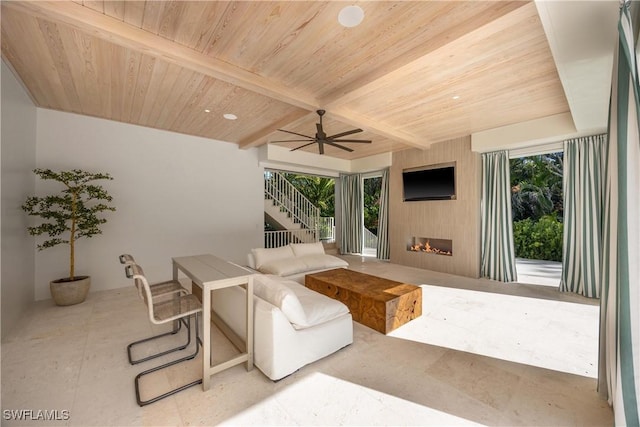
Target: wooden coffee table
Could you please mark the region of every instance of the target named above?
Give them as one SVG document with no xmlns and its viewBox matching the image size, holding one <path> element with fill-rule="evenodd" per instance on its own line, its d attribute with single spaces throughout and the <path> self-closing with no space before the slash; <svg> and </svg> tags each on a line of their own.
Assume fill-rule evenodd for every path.
<svg viewBox="0 0 640 427">
<path fill-rule="evenodd" d="M 306 287 L 342 302 L 350 309 L 353 320 L 385 334 L 420 316 L 422 312 L 422 289 L 418 286 L 394 281 L 343 268 L 339 268 L 305 276 L 305 283 Z"/>
</svg>

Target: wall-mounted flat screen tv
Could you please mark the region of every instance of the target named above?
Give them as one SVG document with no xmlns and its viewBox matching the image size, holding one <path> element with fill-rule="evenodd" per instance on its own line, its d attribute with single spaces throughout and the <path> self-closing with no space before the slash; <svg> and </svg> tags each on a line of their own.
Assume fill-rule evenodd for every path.
<svg viewBox="0 0 640 427">
<path fill-rule="evenodd" d="M 403 187 L 404 201 L 446 200 L 456 199 L 455 174 L 455 166 L 447 166 L 445 167 L 439 167 L 419 169 L 412 169 L 403 171 Z"/>
</svg>

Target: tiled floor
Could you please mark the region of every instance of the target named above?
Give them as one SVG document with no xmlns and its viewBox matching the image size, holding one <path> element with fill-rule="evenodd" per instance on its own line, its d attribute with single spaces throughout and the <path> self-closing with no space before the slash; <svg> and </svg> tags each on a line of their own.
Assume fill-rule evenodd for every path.
<svg viewBox="0 0 640 427">
<path fill-rule="evenodd" d="M 242 364 L 213 376 L 211 389 L 204 393 L 199 386 L 141 409 L 135 403 L 133 377 L 155 361 L 131 367 L 127 362 L 125 344 L 153 333 L 142 304 L 132 288 L 92 293 L 85 303 L 70 307 L 56 307 L 49 301 L 38 302 L 26 316 L 22 326 L 2 342 L 2 393 L 3 425 L 114 425 L 123 426 L 146 425 L 451 425 L 612 425 L 612 413 L 606 402 L 597 398 L 593 351 L 597 344 L 597 304 L 577 296 L 562 294 L 547 286 L 505 284 L 471 279 L 393 265 L 359 257 L 346 257 L 356 270 L 424 286 L 423 316 L 385 336 L 354 322 L 354 344 L 275 383 L 255 369 L 248 373 Z M 156 374 L 143 383 L 145 395 L 200 376 L 200 357 L 186 366 Z M 8 420 L 7 410 L 31 409 L 35 418 L 38 410 L 59 411 L 53 414 L 65 419 L 53 422 Z M 215 329 L 213 335 L 215 357 L 223 360 L 235 351 Z"/>
</svg>

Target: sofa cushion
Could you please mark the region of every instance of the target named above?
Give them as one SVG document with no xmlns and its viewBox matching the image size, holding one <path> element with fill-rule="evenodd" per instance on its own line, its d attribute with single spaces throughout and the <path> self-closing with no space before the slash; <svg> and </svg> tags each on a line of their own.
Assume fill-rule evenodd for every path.
<svg viewBox="0 0 640 427">
<path fill-rule="evenodd" d="M 292 323 L 295 329 L 303 329 L 324 323 L 332 320 L 338 317 L 349 313 L 348 307 L 343 303 L 305 287 L 305 286 L 294 281 L 287 281 L 288 285 L 297 296 L 300 303 L 303 308 L 305 314 L 304 318 Z"/>
<path fill-rule="evenodd" d="M 254 294 L 275 306 L 279 308 L 291 323 L 298 322 L 304 322 L 305 314 L 296 294 L 279 279 L 274 276 L 264 275 L 256 275 L 254 278 Z"/>
<path fill-rule="evenodd" d="M 349 312 L 348 308 L 343 303 L 306 288 L 297 282 L 270 275 L 256 275 L 254 279 L 254 294 L 275 306 L 279 308 L 291 323 L 295 329 L 305 329 L 334 319 Z"/>
<path fill-rule="evenodd" d="M 296 260 L 305 264 L 306 267 L 304 271 L 308 271 L 326 269 L 346 267 L 348 266 L 348 262 L 340 258 L 331 255 L 325 254 L 314 254 L 312 255 L 308 255 L 297 257 Z"/>
<path fill-rule="evenodd" d="M 276 248 L 255 248 L 251 250 L 253 255 L 256 269 L 260 270 L 261 266 L 264 264 L 279 260 L 295 257 L 292 248 L 288 245 Z"/>
<path fill-rule="evenodd" d="M 294 257 L 284 259 L 276 260 L 266 263 L 264 263 L 257 269 L 264 274 L 271 274 L 279 276 L 289 276 L 300 272 L 307 271 L 308 268 L 306 263 L 298 258 Z"/>
<path fill-rule="evenodd" d="M 265 274 L 271 274 L 279 276 L 290 276 L 298 273 L 319 270 L 344 267 L 348 266 L 347 262 L 335 256 L 324 254 L 313 254 L 277 260 L 262 264 L 257 270 Z"/>
<path fill-rule="evenodd" d="M 319 254 L 325 254 L 324 247 L 321 241 L 314 243 L 304 243 L 290 244 L 291 248 L 293 252 L 296 257 L 308 255 Z"/>
</svg>

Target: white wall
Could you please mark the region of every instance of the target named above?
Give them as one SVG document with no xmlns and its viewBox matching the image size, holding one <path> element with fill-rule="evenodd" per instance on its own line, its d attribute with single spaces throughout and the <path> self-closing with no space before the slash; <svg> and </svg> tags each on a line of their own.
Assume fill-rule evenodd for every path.
<svg viewBox="0 0 640 427">
<path fill-rule="evenodd" d="M 502 150 L 510 150 L 518 149 L 556 142 L 578 135 L 570 113 L 563 113 L 529 121 L 487 130 L 480 132 L 471 135 L 471 147 L 472 151 L 481 153 Z"/>
<path fill-rule="evenodd" d="M 36 108 L 20 84 L 3 60 L 1 67 L 1 155 L 1 282 L 2 338 L 14 327 L 20 316 L 34 300 L 34 273 L 35 269 L 34 240 L 26 231 L 27 219 L 20 206 L 29 194 L 34 191 L 35 181 L 31 171 L 35 166 L 36 140 Z"/>
<path fill-rule="evenodd" d="M 342 159 L 305 151 L 297 151 L 291 152 L 290 149 L 270 144 L 264 144 L 258 148 L 260 162 L 263 167 L 268 168 L 302 173 L 336 177 L 341 173 L 362 173 L 378 171 L 391 166 L 392 160 L 392 152 L 379 154 L 351 160 Z"/>
<path fill-rule="evenodd" d="M 240 150 L 236 145 L 105 120 L 48 110 L 37 109 L 37 167 L 56 169 L 80 168 L 97 172 L 108 172 L 114 177 L 114 181 L 105 181 L 104 185 L 112 194 L 117 211 L 108 214 L 108 221 L 103 227 L 103 234 L 77 242 L 76 275 L 91 274 L 93 292 L 130 285 L 117 258 L 120 253 L 131 253 L 143 267 L 152 281 L 167 278 L 171 276 L 171 257 L 202 253 L 212 253 L 236 263 L 245 264 L 246 254 L 251 247 L 263 246 L 263 169 L 258 166 L 257 149 Z M 68 248 L 59 246 L 36 253 L 36 300 L 50 298 L 48 284 L 50 280 L 68 276 Z M 53 183 L 36 183 L 37 191 L 43 194 Z"/>
</svg>

